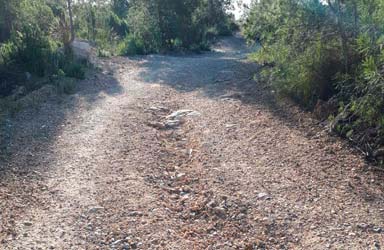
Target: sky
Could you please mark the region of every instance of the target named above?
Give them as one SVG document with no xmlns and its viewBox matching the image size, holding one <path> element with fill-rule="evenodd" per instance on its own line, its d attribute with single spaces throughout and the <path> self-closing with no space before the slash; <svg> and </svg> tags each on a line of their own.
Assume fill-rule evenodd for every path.
<svg viewBox="0 0 384 250">
<path fill-rule="evenodd" d="M 242 15 L 244 10 L 243 10 L 242 6 L 244 5 L 242 4 L 247 4 L 247 5 L 251 3 L 252 0 L 234 0 L 235 4 L 234 3 L 235 10 L 232 12 L 235 14 L 235 18 L 238 19 L 240 19 Z M 241 3 L 239 4 L 235 3 L 237 2 Z"/>
</svg>

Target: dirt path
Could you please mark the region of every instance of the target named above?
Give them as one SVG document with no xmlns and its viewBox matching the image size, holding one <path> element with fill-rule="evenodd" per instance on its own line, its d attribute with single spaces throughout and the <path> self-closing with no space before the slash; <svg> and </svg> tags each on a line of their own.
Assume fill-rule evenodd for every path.
<svg viewBox="0 0 384 250">
<path fill-rule="evenodd" d="M 63 98 L 52 98 L 39 109 L 22 112 L 12 124 L 14 132 L 11 143 L 9 160 L 1 163 L 0 200 L 0 249 L 269 249 L 381 249 L 384 245 L 384 174 L 365 163 L 358 154 L 340 141 L 326 134 L 309 115 L 288 104 L 277 101 L 266 87 L 251 80 L 257 66 L 244 60 L 248 51 L 241 38 L 226 38 L 218 44 L 215 52 L 186 56 L 163 56 L 157 55 L 133 58 L 114 58 L 101 63 L 102 72 L 96 73 L 82 83 L 77 94 Z M 179 121 L 167 121 L 166 116 L 174 111 L 186 109 L 195 112 Z"/>
</svg>

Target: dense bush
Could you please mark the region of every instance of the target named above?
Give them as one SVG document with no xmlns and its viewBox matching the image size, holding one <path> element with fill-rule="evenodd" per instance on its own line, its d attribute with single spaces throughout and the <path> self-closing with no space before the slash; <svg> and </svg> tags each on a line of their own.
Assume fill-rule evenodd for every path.
<svg viewBox="0 0 384 250">
<path fill-rule="evenodd" d="M 162 46 L 161 35 L 161 31 L 159 25 L 159 21 L 156 15 L 155 9 L 156 5 L 149 1 L 137 1 L 139 2 L 130 7 L 128 14 L 128 21 L 130 29 L 130 35 L 128 36 L 129 40 L 133 40 L 135 44 L 139 46 L 142 53 L 151 53 L 158 52 Z"/>
<path fill-rule="evenodd" d="M 43 76 L 47 74 L 52 73 L 55 69 L 54 61 L 56 56 L 57 45 L 49 37 L 44 35 L 41 31 L 38 26 L 31 26 L 27 25 L 29 26 L 24 26 L 18 31 L 14 34 L 11 40 L 16 48 L 16 53 L 13 58 L 15 64 L 22 66 L 25 70 L 30 72 L 39 76 Z"/>
<path fill-rule="evenodd" d="M 113 31 L 114 32 L 121 37 L 123 37 L 127 35 L 129 31 L 129 28 L 127 20 L 123 19 L 122 19 L 118 16 L 115 13 L 111 12 L 109 20 L 109 25 Z"/>
<path fill-rule="evenodd" d="M 119 43 L 118 48 L 118 53 L 121 55 L 128 55 L 126 56 L 133 55 L 137 55 L 144 54 L 145 52 L 144 43 L 143 41 L 138 39 L 131 35 L 128 35 L 123 41 Z"/>
<path fill-rule="evenodd" d="M 333 120 L 333 127 L 344 136 L 364 146 L 365 151 L 377 155 L 376 150 L 384 145 L 384 69 L 384 3 L 379 0 L 366 1 L 362 0 L 351 1 L 331 0 L 324 1 L 316 0 L 297 0 L 291 1 L 273 0 L 255 2 L 252 6 L 244 27 L 244 32 L 249 41 L 261 43 L 261 49 L 252 56 L 258 62 L 265 65 L 263 74 L 279 92 L 293 97 L 306 107 L 313 108 L 329 100 L 338 104 L 338 108 L 326 110 Z"/>
<path fill-rule="evenodd" d="M 62 72 L 68 77 L 83 79 L 85 75 L 84 66 L 75 61 L 71 52 L 70 45 L 75 37 L 92 41 L 94 45 L 98 46 L 99 56 L 107 56 L 113 54 L 130 55 L 154 53 L 167 50 L 207 50 L 210 44 L 217 36 L 231 34 L 233 21 L 226 11 L 230 1 L 224 0 L 143 0 L 80 1 L 69 0 L 0 0 L 0 96 L 8 95 L 21 86 L 33 91 L 37 86 L 26 78 L 51 78 Z"/>
<path fill-rule="evenodd" d="M 70 95 L 74 93 L 76 88 L 76 83 L 74 79 L 68 78 L 60 78 L 56 83 L 55 81 L 58 94 L 63 94 Z"/>
<path fill-rule="evenodd" d="M 78 79 L 85 79 L 85 65 L 78 62 L 72 62 L 68 63 L 68 62 L 64 65 L 63 70 L 63 71 L 67 77 L 70 77 Z"/>
<path fill-rule="evenodd" d="M 133 54 L 135 45 L 139 45 L 138 54 L 155 53 L 161 51 L 172 50 L 176 51 L 192 49 L 193 50 L 207 49 L 212 41 L 219 35 L 230 35 L 236 27 L 232 17 L 226 13 L 231 1 L 225 0 L 131 0 L 113 0 L 111 1 L 73 1 L 73 10 L 76 21 L 75 28 L 77 37 L 94 41 L 97 46 L 103 51 L 111 52 L 111 54 Z"/>
<path fill-rule="evenodd" d="M 40 87 L 42 82 L 36 78 L 50 78 L 62 71 L 66 76 L 83 79 L 85 75 L 84 65 L 74 60 L 72 55 L 67 49 L 63 49 L 64 44 L 68 42 L 68 18 L 65 13 L 66 6 L 65 2 L 44 0 L 29 1 L 25 0 L 0 0 L 0 96 L 7 96 L 17 89 L 21 87 L 27 91 L 32 91 Z"/>
<path fill-rule="evenodd" d="M 129 8 L 127 15 L 128 24 L 131 37 L 144 46 L 144 53 L 151 53 L 166 49 L 173 50 L 207 48 L 210 41 L 219 35 L 227 35 L 231 34 L 233 26 L 233 21 L 226 11 L 226 7 L 230 4 L 226 1 L 218 0 L 200 0 L 196 1 L 184 0 L 146 0 L 142 1 L 130 1 Z"/>
</svg>

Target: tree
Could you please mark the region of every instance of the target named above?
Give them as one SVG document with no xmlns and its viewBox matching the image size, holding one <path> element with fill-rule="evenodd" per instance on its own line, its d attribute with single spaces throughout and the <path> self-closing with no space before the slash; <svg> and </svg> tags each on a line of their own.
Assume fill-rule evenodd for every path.
<svg viewBox="0 0 384 250">
<path fill-rule="evenodd" d="M 271 79 L 270 83 L 280 94 L 289 95 L 306 107 L 316 109 L 324 103 L 333 103 L 331 107 L 323 110 L 328 110 L 324 117 L 330 116 L 333 121 L 332 126 L 338 133 L 363 146 L 365 151 L 374 156 L 375 149 L 383 147 L 384 143 L 384 38 L 384 4 L 382 0 L 327 0 L 326 4 L 319 0 L 271 0 L 269 1 L 255 1 L 252 6 L 244 28 L 247 40 L 259 42 L 263 47 L 252 56 L 256 61 L 270 67 L 264 67 L 262 76 Z"/>
<path fill-rule="evenodd" d="M 70 23 L 70 31 L 71 35 L 70 42 L 71 44 L 75 39 L 75 32 L 73 19 L 72 6 L 72 0 L 67 0 L 67 4 L 69 17 Z"/>
<path fill-rule="evenodd" d="M 129 5 L 130 7 L 128 0 L 112 0 L 111 5 L 111 11 L 116 14 L 119 18 L 126 18 L 128 13 Z"/>
<path fill-rule="evenodd" d="M 9 39 L 11 32 L 13 26 L 20 9 L 20 4 L 21 0 L 0 0 L 0 42 L 4 41 L 8 39 Z"/>
</svg>

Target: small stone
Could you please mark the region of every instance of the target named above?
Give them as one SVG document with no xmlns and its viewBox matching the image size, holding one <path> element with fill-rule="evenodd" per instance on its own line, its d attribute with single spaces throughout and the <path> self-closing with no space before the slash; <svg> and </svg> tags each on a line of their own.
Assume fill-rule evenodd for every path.
<svg viewBox="0 0 384 250">
<path fill-rule="evenodd" d="M 223 218 L 226 217 L 226 210 L 224 208 L 220 207 L 215 207 L 214 209 L 213 207 L 213 212 L 219 217 Z"/>
<path fill-rule="evenodd" d="M 104 210 L 104 207 L 94 207 L 90 209 L 87 211 L 90 213 L 96 213 L 102 210 Z"/>
<path fill-rule="evenodd" d="M 191 193 L 192 192 L 192 188 L 188 186 L 184 186 L 182 189 L 183 192 L 186 193 Z"/>
<path fill-rule="evenodd" d="M 159 240 L 157 239 L 155 239 L 151 241 L 151 244 L 154 245 L 158 245 L 159 244 Z"/>
<path fill-rule="evenodd" d="M 208 202 L 206 206 L 209 208 L 212 208 L 216 206 L 217 205 L 215 201 L 216 200 L 210 200 L 212 201 Z"/>
<path fill-rule="evenodd" d="M 363 229 L 364 229 L 364 230 L 368 228 L 368 225 L 364 223 L 361 223 L 357 225 L 358 228 Z"/>
<path fill-rule="evenodd" d="M 246 215 L 243 213 L 241 213 L 236 216 L 236 217 L 238 220 L 242 220 L 246 218 Z"/>
<path fill-rule="evenodd" d="M 132 211 L 134 212 L 130 212 L 128 215 L 128 216 L 133 217 L 138 216 L 142 216 L 143 214 L 141 212 L 137 211 Z"/>
<path fill-rule="evenodd" d="M 232 128 L 238 126 L 235 124 L 226 124 L 225 127 L 228 128 Z"/>
<path fill-rule="evenodd" d="M 163 106 L 154 106 L 152 107 L 151 108 L 150 106 L 149 111 L 158 112 L 169 112 L 169 109 Z"/>
<path fill-rule="evenodd" d="M 117 240 L 115 241 L 110 245 L 117 245 L 123 241 L 124 240 L 119 239 L 121 240 Z"/>
<path fill-rule="evenodd" d="M 185 176 L 187 175 L 184 173 L 180 173 L 175 176 L 179 179 L 184 177 Z"/>
<path fill-rule="evenodd" d="M 25 221 L 23 224 L 26 226 L 32 226 L 33 224 L 33 223 L 29 221 Z"/>
<path fill-rule="evenodd" d="M 148 126 L 158 129 L 165 129 L 166 125 L 160 122 L 148 122 Z"/>
<path fill-rule="evenodd" d="M 165 120 L 164 126 L 167 128 L 174 128 L 178 127 L 181 123 L 181 121 L 179 120 L 167 120 L 166 122 Z"/>
<path fill-rule="evenodd" d="M 174 112 L 170 115 L 166 117 L 167 119 L 172 120 L 179 120 L 183 117 L 190 116 L 200 116 L 201 114 L 199 112 L 191 110 L 179 110 Z"/>
<path fill-rule="evenodd" d="M 263 199 L 268 200 L 272 198 L 266 193 L 260 193 L 256 196 L 260 199 Z"/>
</svg>

